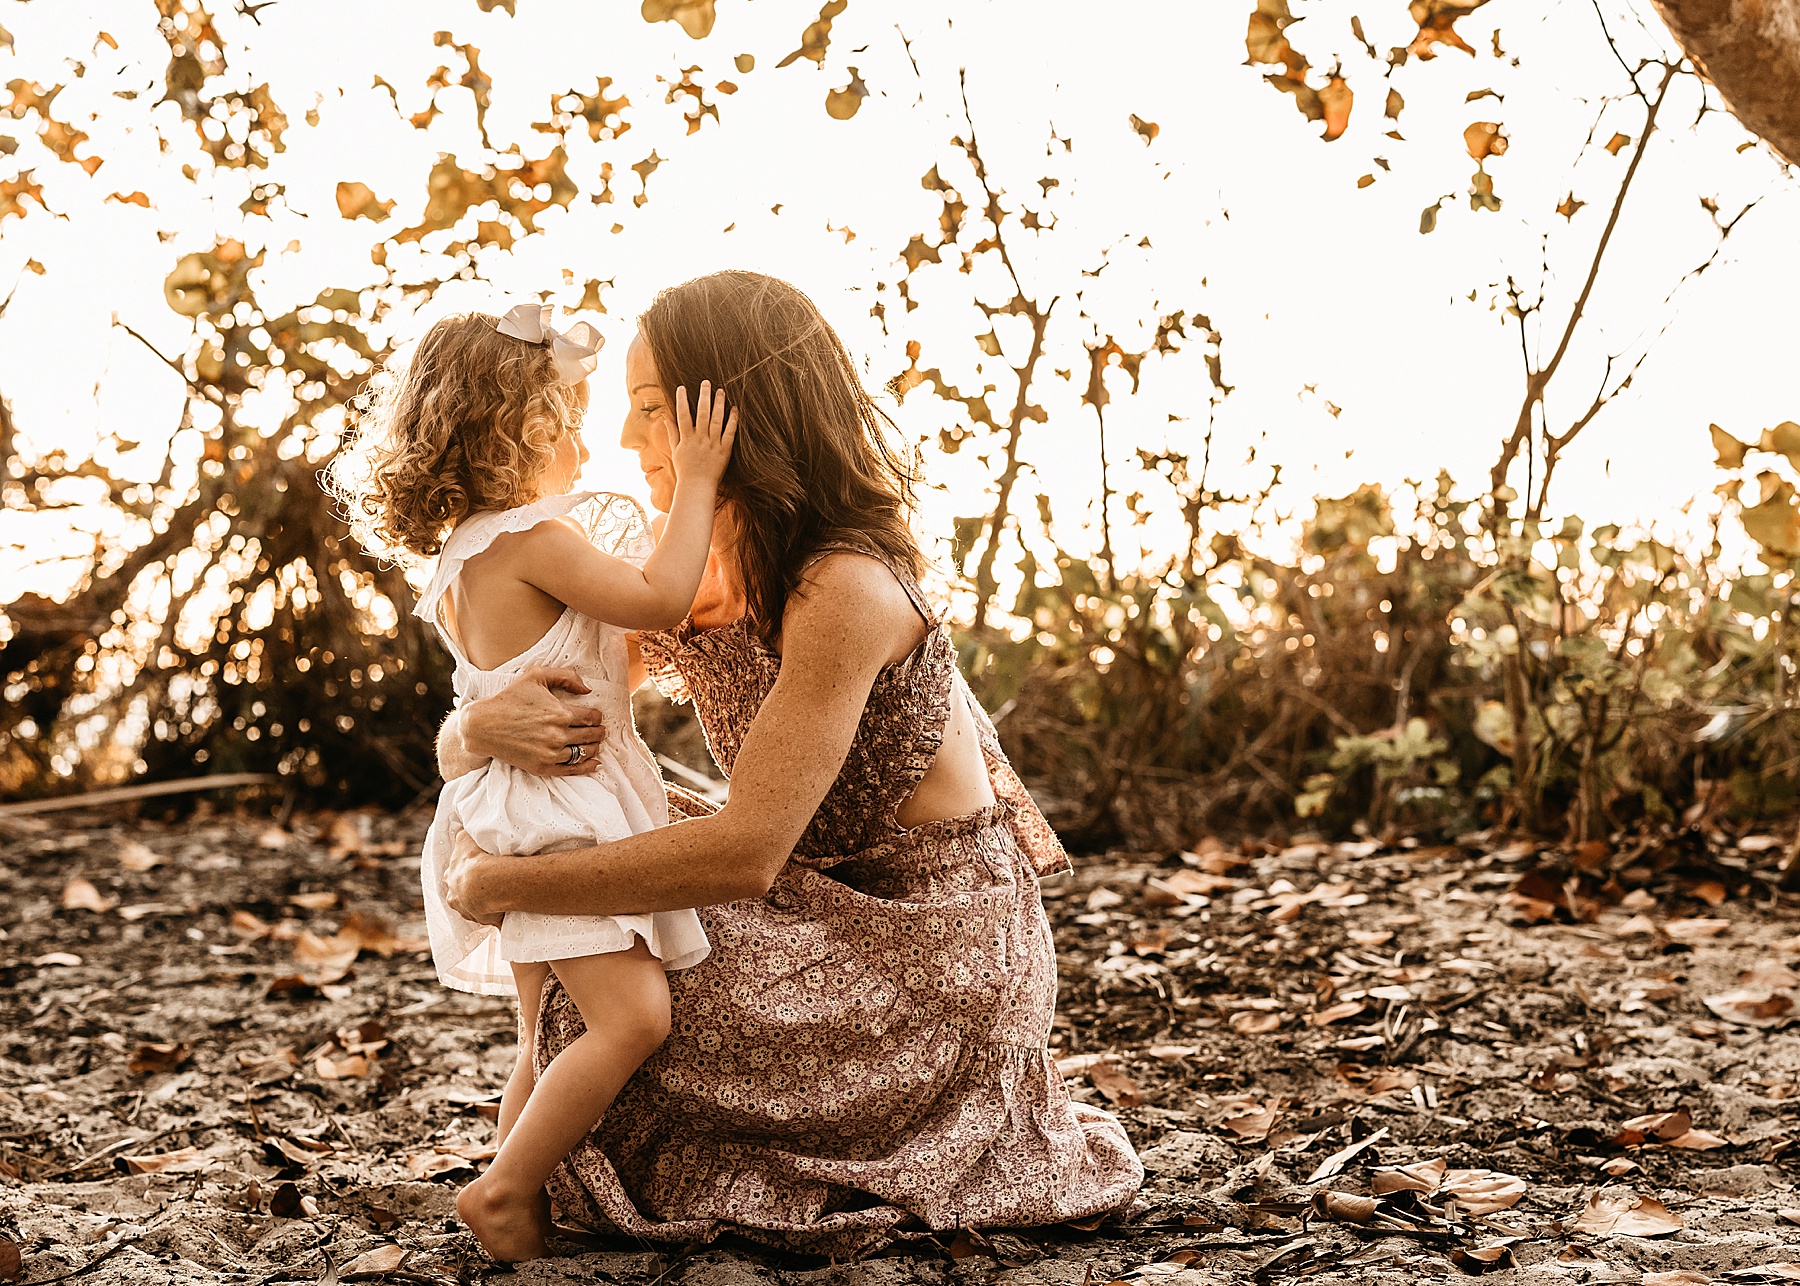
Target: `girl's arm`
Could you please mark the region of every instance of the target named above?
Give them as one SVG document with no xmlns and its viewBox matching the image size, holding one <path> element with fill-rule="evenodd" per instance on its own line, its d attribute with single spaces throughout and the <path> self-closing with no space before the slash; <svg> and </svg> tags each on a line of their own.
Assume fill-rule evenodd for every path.
<svg viewBox="0 0 1800 1286">
<path fill-rule="evenodd" d="M 494 856 L 460 843 L 448 873 L 451 905 L 473 919 L 511 910 L 584 915 L 644 913 L 708 905 L 764 895 L 783 866 L 842 768 L 878 671 L 915 648 L 924 626 L 903 590 L 880 563 L 855 555 L 835 555 L 819 561 L 785 614 L 780 675 L 748 731 L 735 763 L 729 799 L 718 813 L 594 847 L 530 856 Z"/>
<path fill-rule="evenodd" d="M 544 523 L 516 535 L 513 554 L 522 580 L 583 614 L 630 630 L 672 628 L 687 615 L 706 567 L 718 497 L 718 483 L 728 463 L 738 424 L 735 409 L 727 416 L 723 395 L 714 396 L 709 382 L 703 382 L 692 419 L 684 387 L 676 395 L 677 439 L 671 452 L 677 479 L 672 505 L 654 551 L 641 568 L 595 550 L 573 522 Z"/>
</svg>

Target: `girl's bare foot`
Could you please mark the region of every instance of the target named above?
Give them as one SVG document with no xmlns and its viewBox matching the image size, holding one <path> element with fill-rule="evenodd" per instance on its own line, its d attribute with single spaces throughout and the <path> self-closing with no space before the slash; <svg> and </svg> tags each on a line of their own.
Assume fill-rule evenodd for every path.
<svg viewBox="0 0 1800 1286">
<path fill-rule="evenodd" d="M 463 1188 L 456 1201 L 458 1214 L 478 1239 L 483 1248 L 497 1261 L 510 1263 L 542 1257 L 547 1253 L 546 1238 L 551 1229 L 549 1196 L 543 1188 L 523 1200 L 497 1191 L 485 1174 Z"/>
</svg>

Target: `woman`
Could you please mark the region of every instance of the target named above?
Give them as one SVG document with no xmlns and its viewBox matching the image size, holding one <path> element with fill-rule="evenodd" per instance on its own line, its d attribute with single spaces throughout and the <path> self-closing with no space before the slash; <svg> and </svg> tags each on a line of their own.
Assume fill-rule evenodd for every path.
<svg viewBox="0 0 1800 1286">
<path fill-rule="evenodd" d="M 715 952 L 703 965 L 670 976 L 674 1030 L 551 1182 L 567 1216 L 658 1240 L 703 1241 L 727 1230 L 810 1253 L 857 1254 L 910 1230 L 1049 1223 L 1116 1210 L 1132 1200 L 1143 1170 L 1115 1119 L 1069 1100 L 1046 1048 L 1056 994 L 1055 957 L 1036 877 L 1067 866 L 1062 849 L 1003 757 L 990 725 L 959 676 L 950 639 L 917 587 L 922 558 L 908 527 L 912 481 L 837 335 L 798 289 L 760 274 L 728 271 L 665 291 L 644 316 L 626 362 L 631 405 L 621 443 L 638 454 L 657 508 L 670 504 L 673 390 L 711 379 L 742 416 L 736 451 L 722 483 L 712 559 L 688 622 L 639 637 L 647 672 L 671 699 L 692 701 L 731 792 L 722 808 L 679 794 L 671 807 L 691 820 L 595 848 L 529 856 L 483 854 L 464 841 L 448 875 L 453 905 L 474 918 L 520 911 L 619 915 L 698 906 Z M 580 691 L 574 675 L 540 671 L 452 716 L 439 743 L 446 777 L 494 758 L 540 773 L 582 771 L 577 748 L 599 738 L 554 690 Z M 579 1014 L 552 983 L 538 1025 L 537 1069 L 582 1033 Z"/>
</svg>

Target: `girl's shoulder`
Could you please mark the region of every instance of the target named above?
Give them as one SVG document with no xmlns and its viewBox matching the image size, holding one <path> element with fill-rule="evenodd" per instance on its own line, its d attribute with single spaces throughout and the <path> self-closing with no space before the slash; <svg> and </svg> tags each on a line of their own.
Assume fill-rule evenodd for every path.
<svg viewBox="0 0 1800 1286">
<path fill-rule="evenodd" d="M 501 544 L 517 542 L 522 550 L 537 539 L 576 536 L 616 557 L 640 561 L 655 546 L 642 507 L 631 497 L 609 492 L 582 491 L 559 495 L 504 510 L 481 510 L 467 516 L 448 534 L 429 583 L 421 593 L 415 613 L 426 620 L 436 622 L 438 606 L 445 592 L 472 560 Z"/>
</svg>

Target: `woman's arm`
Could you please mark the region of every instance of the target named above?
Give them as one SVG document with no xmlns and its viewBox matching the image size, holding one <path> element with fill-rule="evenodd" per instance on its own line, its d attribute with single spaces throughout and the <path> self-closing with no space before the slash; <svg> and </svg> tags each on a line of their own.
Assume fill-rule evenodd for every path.
<svg viewBox="0 0 1800 1286">
<path fill-rule="evenodd" d="M 879 670 L 913 650 L 925 626 L 890 572 L 872 559 L 834 555 L 819 562 L 784 617 L 780 676 L 752 723 L 736 758 L 728 803 L 717 813 L 604 845 L 526 857 L 485 855 L 470 842 L 459 846 L 448 873 L 451 905 L 473 918 L 512 910 L 583 915 L 643 913 L 722 903 L 766 894 L 841 770 Z"/>
</svg>

